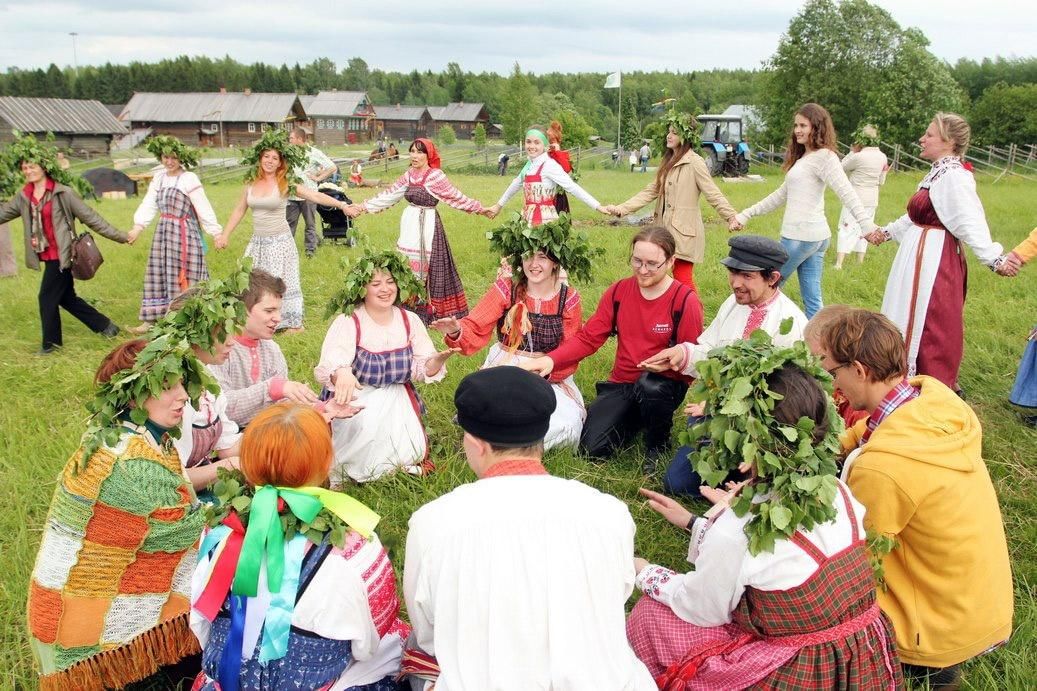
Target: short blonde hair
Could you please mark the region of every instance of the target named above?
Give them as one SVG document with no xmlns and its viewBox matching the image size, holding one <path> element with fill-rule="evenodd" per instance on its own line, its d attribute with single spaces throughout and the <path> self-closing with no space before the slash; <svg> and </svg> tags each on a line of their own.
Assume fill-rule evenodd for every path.
<svg viewBox="0 0 1037 691">
<path fill-rule="evenodd" d="M 939 112 L 934 115 L 933 122 L 936 126 L 941 139 L 954 145 L 954 154 L 960 157 L 964 156 L 970 142 L 971 134 L 971 129 L 968 123 L 961 115 L 955 113 Z"/>
</svg>

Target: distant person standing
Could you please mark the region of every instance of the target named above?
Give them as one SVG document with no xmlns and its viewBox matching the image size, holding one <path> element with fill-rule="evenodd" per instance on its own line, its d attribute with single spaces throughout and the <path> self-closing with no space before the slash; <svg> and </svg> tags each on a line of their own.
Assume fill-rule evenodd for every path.
<svg viewBox="0 0 1037 691">
<path fill-rule="evenodd" d="M 333 161 L 324 153 L 314 146 L 307 143 L 305 130 L 297 126 L 289 133 L 289 143 L 302 148 L 306 155 L 306 164 L 295 173 L 303 186 L 314 192 L 318 192 L 318 184 L 333 175 L 338 170 Z M 319 243 L 319 239 L 315 227 L 315 203 L 301 198 L 293 194 L 289 197 L 286 209 L 286 219 L 294 239 L 300 212 L 303 217 L 305 224 L 304 248 L 307 257 L 312 257 Z"/>
<path fill-rule="evenodd" d="M 634 172 L 636 166 L 638 162 L 638 152 L 635 150 L 631 150 L 629 156 L 630 172 Z"/>
<path fill-rule="evenodd" d="M 648 143 L 646 141 L 642 146 L 639 153 L 641 169 L 642 174 L 647 171 L 647 165 L 651 154 L 651 150 Z"/>
<path fill-rule="evenodd" d="M 880 142 L 878 132 L 874 125 L 865 124 L 852 134 L 853 143 L 852 150 L 842 159 L 842 167 L 872 222 L 879 202 L 879 187 L 884 184 L 889 166 L 887 157 L 878 146 Z M 862 237 L 867 231 L 863 231 L 849 207 L 843 205 L 838 224 L 838 233 L 837 256 L 834 269 L 841 269 L 847 254 L 851 252 L 857 253 L 859 263 L 863 262 L 868 242 Z"/>
<path fill-rule="evenodd" d="M 508 165 L 510 158 L 506 152 L 502 152 L 498 158 L 498 176 L 505 176 L 507 172 Z"/>
<path fill-rule="evenodd" d="M 8 224 L 0 224 L 0 277 L 11 277 L 17 275 L 17 266 L 14 254 Z"/>
</svg>

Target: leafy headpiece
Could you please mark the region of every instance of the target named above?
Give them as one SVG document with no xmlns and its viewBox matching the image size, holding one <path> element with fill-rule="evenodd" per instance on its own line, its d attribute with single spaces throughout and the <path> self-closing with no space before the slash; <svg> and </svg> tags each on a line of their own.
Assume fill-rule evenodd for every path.
<svg viewBox="0 0 1037 691">
<path fill-rule="evenodd" d="M 681 113 L 672 108 L 668 112 L 664 122 L 668 127 L 672 127 L 680 138 L 682 144 L 689 144 L 694 145 L 699 136 L 698 131 L 698 124 L 695 118 L 691 115 L 687 113 Z"/>
<path fill-rule="evenodd" d="M 197 150 L 187 146 L 178 138 L 168 135 L 159 135 L 149 138 L 145 146 L 147 150 L 159 160 L 164 156 L 173 156 L 177 158 L 183 168 L 187 169 L 197 167 L 199 159 Z"/>
<path fill-rule="evenodd" d="M 198 284 L 200 288 L 180 309 L 165 316 L 149 333 L 147 345 L 137 356 L 133 367 L 119 372 L 98 387 L 94 399 L 85 406 L 91 415 L 82 442 L 84 449 L 81 464 L 85 464 L 101 445 L 112 446 L 118 442 L 120 431 L 120 416 L 128 409 L 131 421 L 139 425 L 148 419 L 143 404 L 148 398 L 157 397 L 166 389 L 181 380 L 194 406 L 205 390 L 219 392 L 218 384 L 194 353 L 192 346 L 211 351 L 217 341 L 225 340 L 228 333 L 237 332 L 245 322 L 246 311 L 238 296 L 248 288 L 250 259 L 245 259 L 227 280 L 214 279 Z M 171 429 L 170 436 L 179 437 L 179 429 Z"/>
<path fill-rule="evenodd" d="M 874 147 L 879 145 L 880 141 L 879 133 L 877 127 L 871 124 L 864 124 L 852 133 L 852 140 L 854 144 L 864 147 Z"/>
<path fill-rule="evenodd" d="M 744 488 L 731 506 L 736 515 L 754 514 L 745 527 L 750 554 L 773 551 L 776 540 L 790 538 L 798 528 L 808 530 L 837 516 L 834 504 L 837 487 L 835 458 L 839 450 L 840 418 L 831 399 L 831 379 L 801 341 L 786 349 L 775 346 L 767 333 L 758 329 L 747 339 L 710 351 L 708 359 L 696 364 L 700 377 L 691 388 L 691 400 L 705 402 L 710 418 L 681 433 L 681 442 L 693 446 L 703 437 L 713 441 L 698 450 L 694 467 L 706 483 L 715 486 L 743 462 L 752 462 L 758 477 Z M 814 440 L 815 421 L 804 416 L 793 427 L 775 420 L 773 410 L 782 396 L 768 388 L 767 377 L 787 365 L 793 365 L 815 377 L 829 395 L 828 419 L 833 422 L 820 442 Z M 790 319 L 782 323 L 783 333 L 791 327 Z"/>
<path fill-rule="evenodd" d="M 508 258 L 516 273 L 520 270 L 522 259 L 542 251 L 563 267 L 569 275 L 581 282 L 590 282 L 593 260 L 604 254 L 604 249 L 591 246 L 586 234 L 573 232 L 569 214 L 563 212 L 556 220 L 532 227 L 517 213 L 512 220 L 486 233 L 491 249 L 495 253 Z"/>
<path fill-rule="evenodd" d="M 0 195 L 5 198 L 13 195 L 24 182 L 19 168 L 23 162 L 30 162 L 39 165 L 49 177 L 56 182 L 70 187 L 81 197 L 91 197 L 95 195 L 92 185 L 85 179 L 61 168 L 57 157 L 58 149 L 51 144 L 55 136 L 48 132 L 46 142 L 41 142 L 32 134 L 23 134 L 13 130 L 14 140 L 3 152 L 0 167 Z"/>
<path fill-rule="evenodd" d="M 399 302 L 404 303 L 424 296 L 425 288 L 417 278 L 404 257 L 396 251 L 388 250 L 376 253 L 369 249 L 365 249 L 364 254 L 353 260 L 346 258 L 342 259 L 342 267 L 346 269 L 343 287 L 333 295 L 327 306 L 325 317 L 329 318 L 340 312 L 348 316 L 353 312 L 356 306 L 363 302 L 367 288 L 377 270 L 389 273 L 397 284 Z"/>
<path fill-rule="evenodd" d="M 300 146 L 291 144 L 288 140 L 288 132 L 278 129 L 268 129 L 251 148 L 245 151 L 240 163 L 246 168 L 245 177 L 245 182 L 254 182 L 257 178 L 259 161 L 264 150 L 277 150 L 287 167 L 286 175 L 289 183 L 299 183 L 298 171 L 306 166 L 307 158 L 304 149 Z"/>
</svg>

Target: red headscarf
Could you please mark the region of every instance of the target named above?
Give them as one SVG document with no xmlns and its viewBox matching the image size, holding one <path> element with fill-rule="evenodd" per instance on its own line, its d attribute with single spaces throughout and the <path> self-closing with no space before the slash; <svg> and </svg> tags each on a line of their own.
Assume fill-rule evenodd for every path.
<svg viewBox="0 0 1037 691">
<path fill-rule="evenodd" d="M 428 159 L 428 164 L 430 168 L 440 168 L 441 160 L 434 144 L 430 139 L 424 138 L 419 138 L 414 141 L 417 142 L 421 142 L 424 146 L 426 150 Z"/>
</svg>

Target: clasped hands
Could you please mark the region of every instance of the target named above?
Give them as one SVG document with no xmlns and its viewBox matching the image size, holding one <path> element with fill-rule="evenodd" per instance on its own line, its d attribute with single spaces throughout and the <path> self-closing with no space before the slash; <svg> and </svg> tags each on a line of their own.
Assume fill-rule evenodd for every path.
<svg viewBox="0 0 1037 691">
<path fill-rule="evenodd" d="M 1004 261 L 994 271 L 1000 275 L 1007 277 L 1013 277 L 1017 276 L 1023 264 L 1022 258 L 1012 250 L 1006 255 Z"/>
</svg>

